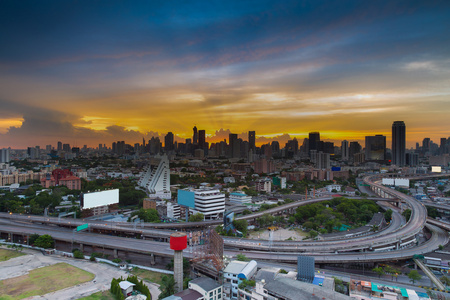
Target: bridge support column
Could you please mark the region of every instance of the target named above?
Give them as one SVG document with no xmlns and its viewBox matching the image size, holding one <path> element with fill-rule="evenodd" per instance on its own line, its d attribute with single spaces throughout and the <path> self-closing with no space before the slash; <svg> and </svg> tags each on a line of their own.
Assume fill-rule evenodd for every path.
<svg viewBox="0 0 450 300">
<path fill-rule="evenodd" d="M 12 233 L 8 233 L 8 240 L 9 242 L 13 242 L 13 239 L 12 241 L 13 237 Z"/>
<path fill-rule="evenodd" d="M 113 251 L 114 258 L 118 258 L 118 251 L 119 250 L 115 249 Z"/>
<path fill-rule="evenodd" d="M 80 251 L 83 252 L 84 250 L 84 245 L 80 243 Z"/>
<path fill-rule="evenodd" d="M 396 250 L 399 250 L 400 246 L 400 242 L 397 242 L 396 245 Z"/>
<path fill-rule="evenodd" d="M 29 241 L 30 237 L 28 234 L 26 237 L 26 244 L 29 245 Z"/>
<path fill-rule="evenodd" d="M 150 263 L 151 265 L 155 265 L 155 257 L 153 253 L 151 253 L 150 258 Z"/>
</svg>

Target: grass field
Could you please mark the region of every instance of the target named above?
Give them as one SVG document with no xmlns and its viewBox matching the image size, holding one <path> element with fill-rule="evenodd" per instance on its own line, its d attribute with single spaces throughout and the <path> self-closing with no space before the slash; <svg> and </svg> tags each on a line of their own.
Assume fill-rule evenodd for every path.
<svg viewBox="0 0 450 300">
<path fill-rule="evenodd" d="M 17 251 L 4 249 L 0 249 L 0 262 L 2 261 L 6 261 L 12 258 L 13 258 L 24 255 L 27 255 L 23 253 Z"/>
<path fill-rule="evenodd" d="M 78 300 L 114 300 L 116 299 L 113 294 L 110 293 L 110 291 L 103 291 L 99 292 L 98 292 L 86 297 L 81 298 Z"/>
<path fill-rule="evenodd" d="M 161 280 L 162 276 L 167 275 L 162 273 L 149 271 L 150 270 L 145 270 L 137 268 L 134 268 L 131 273 L 143 279 L 154 283 L 161 284 Z"/>
<path fill-rule="evenodd" d="M 0 281 L 0 299 L 21 299 L 38 295 L 42 295 L 79 284 L 92 280 L 95 275 L 65 263 L 59 263 L 53 265 L 33 270 L 29 272 L 29 274 Z"/>
</svg>

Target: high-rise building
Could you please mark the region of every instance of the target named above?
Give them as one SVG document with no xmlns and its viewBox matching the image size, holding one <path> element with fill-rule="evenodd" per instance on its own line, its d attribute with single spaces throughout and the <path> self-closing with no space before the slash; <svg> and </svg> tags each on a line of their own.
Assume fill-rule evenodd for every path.
<svg viewBox="0 0 450 300">
<path fill-rule="evenodd" d="M 154 198 L 171 199 L 170 182 L 170 172 L 169 161 L 167 156 L 163 156 L 159 162 L 158 167 L 150 165 L 147 170 L 142 176 L 139 180 L 138 185 L 148 190 L 150 198 Z"/>
<path fill-rule="evenodd" d="M 349 144 L 347 140 L 345 140 L 341 142 L 341 159 L 344 161 L 348 161 L 349 159 Z"/>
<path fill-rule="evenodd" d="M 320 137 L 320 133 L 318 132 L 310 132 L 309 135 L 309 151 L 314 150 L 320 150 L 319 147 Z"/>
<path fill-rule="evenodd" d="M 62 147 L 62 142 L 60 141 L 58 141 L 57 145 L 57 149 L 58 151 L 62 151 L 63 147 L 62 149 L 63 145 Z"/>
<path fill-rule="evenodd" d="M 405 159 L 406 137 L 406 127 L 404 121 L 394 121 L 392 128 L 392 164 L 399 166 L 405 166 Z"/>
<path fill-rule="evenodd" d="M 205 149 L 206 143 L 206 134 L 205 130 L 199 130 L 198 133 L 198 144 L 200 149 Z"/>
<path fill-rule="evenodd" d="M 354 155 L 360 153 L 362 149 L 361 145 L 356 141 L 352 142 L 350 142 L 349 147 L 349 155 L 351 160 L 354 160 Z"/>
<path fill-rule="evenodd" d="M 9 163 L 10 161 L 10 149 L 5 148 L 0 150 L 0 163 Z"/>
<path fill-rule="evenodd" d="M 431 147 L 431 139 L 429 138 L 424 138 L 422 142 L 422 152 L 425 153 L 429 152 Z"/>
<path fill-rule="evenodd" d="M 229 136 L 229 157 L 234 158 L 238 158 L 240 154 L 240 146 L 237 140 L 238 140 L 238 135 L 236 134 L 230 133 Z"/>
<path fill-rule="evenodd" d="M 251 150 L 254 154 L 256 151 L 256 138 L 255 131 L 249 131 L 248 134 L 249 150 Z"/>
<path fill-rule="evenodd" d="M 164 147 L 166 152 L 174 150 L 174 136 L 172 132 L 168 132 L 166 136 L 165 137 L 165 142 Z"/>
<path fill-rule="evenodd" d="M 376 135 L 374 136 L 366 136 L 365 139 L 365 160 L 368 161 L 382 161 L 386 159 L 386 137 L 382 135 Z"/>
<path fill-rule="evenodd" d="M 198 133 L 197 128 L 198 127 L 194 126 L 193 131 L 193 144 L 198 144 Z"/>
</svg>

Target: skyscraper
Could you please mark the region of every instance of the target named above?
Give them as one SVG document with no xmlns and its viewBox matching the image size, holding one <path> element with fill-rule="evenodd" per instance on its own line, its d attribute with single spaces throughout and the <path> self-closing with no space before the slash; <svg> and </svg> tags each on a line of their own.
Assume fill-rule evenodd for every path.
<svg viewBox="0 0 450 300">
<path fill-rule="evenodd" d="M 164 147 L 166 152 L 174 150 L 174 136 L 172 132 L 168 132 L 166 136 L 165 137 L 165 142 Z"/>
<path fill-rule="evenodd" d="M 193 131 L 193 144 L 198 144 L 198 133 L 197 128 L 198 127 L 194 126 Z"/>
<path fill-rule="evenodd" d="M 249 149 L 250 150 L 254 153 L 256 152 L 256 136 L 255 131 L 249 131 L 248 133 Z"/>
<path fill-rule="evenodd" d="M 205 130 L 199 130 L 198 133 L 198 144 L 200 149 L 205 149 L 206 143 L 206 134 Z"/>
<path fill-rule="evenodd" d="M 237 139 L 238 141 L 238 134 L 229 133 L 229 157 L 233 158 L 238 157 L 239 157 L 240 153 L 240 149 Z"/>
<path fill-rule="evenodd" d="M 382 135 L 376 135 L 374 136 L 366 136 L 365 139 L 365 160 L 368 161 L 382 161 L 386 159 L 386 137 Z"/>
<path fill-rule="evenodd" d="M 343 140 L 341 144 L 341 157 L 343 161 L 348 161 L 349 159 L 349 144 L 347 140 Z"/>
<path fill-rule="evenodd" d="M 405 166 L 405 158 L 406 136 L 406 127 L 404 121 L 394 121 L 392 128 L 392 164 L 399 166 Z"/>
<path fill-rule="evenodd" d="M 320 134 L 319 132 L 310 132 L 309 135 L 309 151 L 314 150 L 319 150 Z"/>
<path fill-rule="evenodd" d="M 10 161 L 10 149 L 6 148 L 2 149 L 0 149 L 0 163 L 9 163 Z"/>
</svg>

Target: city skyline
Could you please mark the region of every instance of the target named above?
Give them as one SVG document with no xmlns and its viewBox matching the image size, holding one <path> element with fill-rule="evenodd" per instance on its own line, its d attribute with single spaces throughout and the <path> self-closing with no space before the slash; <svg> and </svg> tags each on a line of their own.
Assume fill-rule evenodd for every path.
<svg viewBox="0 0 450 300">
<path fill-rule="evenodd" d="M 448 116 L 450 112 L 450 42 L 446 30 L 450 25 L 450 3 L 443 1 L 380 1 L 371 3 L 330 1 L 322 2 L 259 1 L 257 6 L 249 2 L 220 2 L 158 3 L 136 2 L 132 5 L 119 2 L 95 3 L 49 1 L 45 3 L 6 1 L 0 13 L 0 147 L 23 148 L 27 146 L 53 144 L 60 140 L 76 146 L 106 144 L 121 140 L 131 144 L 156 135 L 162 140 L 169 131 L 182 139 L 192 138 L 192 126 L 205 131 L 207 142 L 215 135 L 219 141 L 231 133 L 240 135 L 256 130 L 257 144 L 296 138 L 300 141 L 314 131 L 320 132 L 322 140 L 339 141 L 344 140 L 364 142 L 365 136 L 385 135 L 387 145 L 391 145 L 391 124 L 399 119 L 406 123 L 406 147 L 410 148 L 427 137 L 437 143 L 441 138 L 450 136 Z"/>
</svg>

